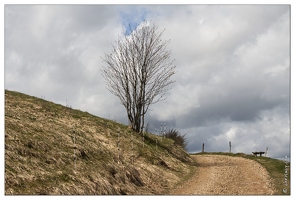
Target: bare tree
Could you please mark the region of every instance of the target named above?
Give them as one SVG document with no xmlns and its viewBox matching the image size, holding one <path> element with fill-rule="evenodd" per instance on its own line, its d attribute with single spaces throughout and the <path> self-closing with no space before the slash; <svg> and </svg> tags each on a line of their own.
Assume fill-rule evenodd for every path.
<svg viewBox="0 0 295 200">
<path fill-rule="evenodd" d="M 144 127 L 144 117 L 148 110 L 150 105 L 165 99 L 164 97 L 167 91 L 172 88 L 169 86 L 174 82 L 170 78 L 175 72 L 175 66 L 171 66 L 174 60 L 170 60 L 171 51 L 166 50 L 167 45 L 170 43 L 170 40 L 162 41 L 161 38 L 163 31 L 158 33 L 157 27 L 146 22 L 144 22 L 132 31 L 130 26 L 130 34 L 119 37 L 117 42 L 113 47 L 112 53 L 106 54 L 103 60 L 107 63 L 107 67 L 103 67 L 102 72 L 102 76 L 104 77 L 108 90 L 113 94 L 118 97 L 126 109 L 128 118 L 132 127 L 132 129 L 138 132 L 142 132 Z"/>
</svg>

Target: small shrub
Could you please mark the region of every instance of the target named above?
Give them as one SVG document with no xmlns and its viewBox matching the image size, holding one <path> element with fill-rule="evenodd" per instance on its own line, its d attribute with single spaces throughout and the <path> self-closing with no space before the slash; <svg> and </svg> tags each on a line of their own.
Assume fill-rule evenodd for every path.
<svg viewBox="0 0 295 200">
<path fill-rule="evenodd" d="M 187 144 L 185 136 L 186 135 L 182 135 L 179 133 L 180 132 L 174 129 L 170 129 L 165 135 L 166 138 L 169 138 L 173 140 L 175 144 L 179 145 L 180 146 L 185 149 L 185 148 L 187 145 Z"/>
</svg>

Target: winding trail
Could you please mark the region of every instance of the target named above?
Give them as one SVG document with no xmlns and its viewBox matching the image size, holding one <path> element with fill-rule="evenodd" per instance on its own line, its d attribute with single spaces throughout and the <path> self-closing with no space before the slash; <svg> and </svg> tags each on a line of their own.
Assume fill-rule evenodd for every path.
<svg viewBox="0 0 295 200">
<path fill-rule="evenodd" d="M 236 157 L 221 155 L 194 155 L 192 156 L 197 162 L 197 168 L 195 174 L 187 181 L 183 184 L 177 187 L 173 192 L 174 195 L 270 195 L 275 193 L 268 173 L 264 167 L 258 163 L 252 160 L 240 157 Z"/>
</svg>

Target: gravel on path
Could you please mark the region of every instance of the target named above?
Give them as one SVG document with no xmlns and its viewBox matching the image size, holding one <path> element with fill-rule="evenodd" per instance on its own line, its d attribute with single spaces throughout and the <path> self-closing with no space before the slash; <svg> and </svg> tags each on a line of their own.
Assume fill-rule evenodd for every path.
<svg viewBox="0 0 295 200">
<path fill-rule="evenodd" d="M 269 174 L 263 166 L 256 162 L 256 161 L 244 158 L 221 155 L 195 155 L 191 156 L 197 161 L 197 168 L 195 174 L 187 181 L 183 184 L 178 186 L 173 192 L 174 195 L 270 195 L 274 194 L 274 191 Z"/>
</svg>

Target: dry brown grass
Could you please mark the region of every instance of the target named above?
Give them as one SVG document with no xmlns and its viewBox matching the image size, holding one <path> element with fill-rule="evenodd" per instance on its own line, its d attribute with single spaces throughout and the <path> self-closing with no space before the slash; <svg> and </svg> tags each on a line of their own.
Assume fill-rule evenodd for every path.
<svg viewBox="0 0 295 200">
<path fill-rule="evenodd" d="M 5 195 L 28 194 L 44 194 L 59 195 L 63 194 L 80 195 L 141 194 L 164 194 L 191 171 L 189 166 L 195 163 L 184 150 L 174 145 L 172 140 L 164 139 L 161 143 L 158 138 L 158 146 L 156 151 L 155 142 L 156 136 L 151 134 L 145 134 L 145 148 L 142 147 L 142 137 L 132 131 L 127 126 L 94 116 L 88 113 L 55 104 L 41 99 L 15 92 L 5 91 Z M 134 164 L 131 161 L 131 146 L 130 137 L 133 133 L 135 152 Z M 121 152 L 118 164 L 117 135 L 118 130 L 121 134 L 120 141 Z M 74 151 L 76 156 L 75 160 Z"/>
</svg>

